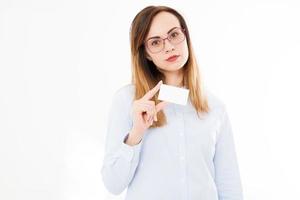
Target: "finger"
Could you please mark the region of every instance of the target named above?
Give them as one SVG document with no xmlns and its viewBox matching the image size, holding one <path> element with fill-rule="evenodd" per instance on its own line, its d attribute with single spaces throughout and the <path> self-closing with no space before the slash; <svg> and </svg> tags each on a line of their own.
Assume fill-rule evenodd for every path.
<svg viewBox="0 0 300 200">
<path fill-rule="evenodd" d="M 144 106 L 146 105 L 139 105 L 141 106 L 140 111 L 140 112 L 144 118 L 146 116 L 145 120 L 147 121 L 149 118 L 149 114 L 150 116 L 151 111 L 150 107 Z"/>
<path fill-rule="evenodd" d="M 148 122 L 150 126 L 151 125 L 153 124 L 153 115 Z"/>
<path fill-rule="evenodd" d="M 144 120 L 144 122 L 148 122 L 150 120 L 151 116 L 152 115 L 148 113 L 150 112 L 146 112 L 142 114 L 142 116 Z"/>
<path fill-rule="evenodd" d="M 151 109 L 149 113 L 149 120 L 152 119 L 153 121 L 155 114 L 155 113 L 154 109 Z"/>
<path fill-rule="evenodd" d="M 149 104 L 150 106 L 151 104 L 151 109 L 153 109 L 153 114 L 152 112 L 153 116 L 153 120 L 156 121 L 157 121 L 157 113 L 155 103 L 155 101 L 146 101 L 145 103 Z"/>
<path fill-rule="evenodd" d="M 149 109 L 147 112 L 147 121 L 149 121 L 152 115 L 152 111 Z"/>
<path fill-rule="evenodd" d="M 155 113 L 155 105 L 143 104 L 145 103 L 141 104 L 143 107 L 144 112 L 148 113 L 147 114 L 147 119 L 148 121 L 151 115 L 152 117 Z"/>
<path fill-rule="evenodd" d="M 146 120 L 147 124 L 150 120 L 151 118 L 151 115 L 147 113 L 146 116 L 145 122 Z"/>
<path fill-rule="evenodd" d="M 166 107 L 169 103 L 170 102 L 163 101 L 159 103 L 156 105 L 156 111 L 157 113 L 163 109 L 165 108 L 165 105 Z"/>
<path fill-rule="evenodd" d="M 147 92 L 142 98 L 142 99 L 147 100 L 151 99 L 157 92 L 159 90 L 162 83 L 162 80 L 158 82 L 156 86 Z"/>
<path fill-rule="evenodd" d="M 142 104 L 152 109 L 154 109 L 155 105 L 155 101 L 144 101 L 140 104 Z"/>
<path fill-rule="evenodd" d="M 149 100 L 143 102 L 147 104 L 149 105 L 154 106 L 155 106 L 155 101 Z"/>
<path fill-rule="evenodd" d="M 153 109 L 153 105 L 145 103 L 144 103 L 139 104 L 143 107 L 141 108 L 149 109 Z"/>
<path fill-rule="evenodd" d="M 152 109 L 152 105 L 150 105 L 146 103 L 143 102 L 138 105 L 139 106 L 139 110 L 141 110 L 143 112 L 148 111 L 146 110 Z"/>
<path fill-rule="evenodd" d="M 147 113 L 145 117 L 146 117 L 146 120 L 144 117 L 144 122 L 147 124 L 152 123 L 150 122 L 154 120 L 153 119 L 151 115 L 150 117 Z M 149 119 L 147 119 L 148 115 L 149 117 Z"/>
<path fill-rule="evenodd" d="M 149 122 L 153 121 L 153 116 L 150 116 L 149 120 L 147 121 Z"/>
</svg>

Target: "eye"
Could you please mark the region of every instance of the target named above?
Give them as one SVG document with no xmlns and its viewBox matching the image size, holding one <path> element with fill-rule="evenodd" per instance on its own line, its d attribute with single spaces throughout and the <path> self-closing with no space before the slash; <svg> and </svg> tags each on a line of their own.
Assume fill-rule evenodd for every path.
<svg viewBox="0 0 300 200">
<path fill-rule="evenodd" d="M 171 37 L 175 37 L 179 35 L 179 33 L 177 32 L 173 32 L 172 34 L 171 32 Z"/>
<path fill-rule="evenodd" d="M 156 46 L 160 44 L 160 40 L 153 40 L 153 42 L 152 40 L 150 44 L 153 46 Z"/>
</svg>

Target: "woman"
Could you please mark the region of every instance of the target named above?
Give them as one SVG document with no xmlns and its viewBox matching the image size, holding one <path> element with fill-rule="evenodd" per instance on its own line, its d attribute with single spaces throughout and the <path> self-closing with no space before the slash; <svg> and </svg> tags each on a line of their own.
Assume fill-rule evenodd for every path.
<svg viewBox="0 0 300 200">
<path fill-rule="evenodd" d="M 219 99 L 205 89 L 202 85 L 186 22 L 176 10 L 165 6 L 148 6 L 139 12 L 134 19 L 131 26 L 132 84 L 125 85 L 115 93 L 110 111 L 106 140 L 105 156 L 101 173 L 105 187 L 113 194 L 119 194 L 127 188 L 126 200 L 237 200 L 243 199 L 242 190 L 232 131 L 230 123 L 225 106 Z M 189 98 L 186 106 L 157 100 L 161 83 L 189 89 Z"/>
</svg>

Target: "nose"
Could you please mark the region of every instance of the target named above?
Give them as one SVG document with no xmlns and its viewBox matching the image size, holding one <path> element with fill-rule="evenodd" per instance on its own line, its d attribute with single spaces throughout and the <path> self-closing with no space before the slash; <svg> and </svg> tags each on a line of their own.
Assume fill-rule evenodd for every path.
<svg viewBox="0 0 300 200">
<path fill-rule="evenodd" d="M 175 50 L 174 45 L 171 43 L 170 42 L 167 38 L 164 42 L 165 42 L 165 50 L 166 54 L 167 52 Z"/>
</svg>

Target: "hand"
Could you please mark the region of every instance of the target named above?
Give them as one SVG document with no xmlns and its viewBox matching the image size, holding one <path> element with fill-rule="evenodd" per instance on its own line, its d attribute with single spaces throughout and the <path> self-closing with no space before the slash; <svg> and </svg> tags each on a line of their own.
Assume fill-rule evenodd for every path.
<svg viewBox="0 0 300 200">
<path fill-rule="evenodd" d="M 162 83 L 162 81 L 160 81 L 156 86 L 149 91 L 141 98 L 133 102 L 133 129 L 135 133 L 143 134 L 153 123 L 153 120 L 157 122 L 157 113 L 164 108 L 167 104 L 167 102 L 163 101 L 155 105 L 155 101 L 154 101 L 149 100 L 158 92 Z"/>
</svg>

